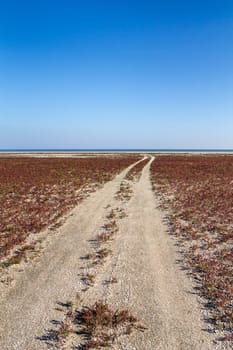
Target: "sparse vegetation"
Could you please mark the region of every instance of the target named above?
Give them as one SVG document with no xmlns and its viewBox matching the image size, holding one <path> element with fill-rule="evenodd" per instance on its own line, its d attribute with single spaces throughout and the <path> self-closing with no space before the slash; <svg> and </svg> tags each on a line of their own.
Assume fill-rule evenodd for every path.
<svg viewBox="0 0 233 350">
<path fill-rule="evenodd" d="M 118 282 L 118 279 L 116 277 L 112 277 L 104 282 L 106 283 L 104 284 L 113 284 Z"/>
<path fill-rule="evenodd" d="M 171 233 L 176 235 L 184 246 L 186 253 L 186 260 L 199 282 L 199 291 L 209 300 L 208 306 L 212 313 L 212 322 L 229 332 L 233 332 L 233 280 L 232 276 L 233 256 L 232 252 L 233 236 L 233 156 L 165 156 L 157 157 L 152 165 L 152 180 L 155 191 L 160 195 L 162 206 L 167 210 Z"/>
<path fill-rule="evenodd" d="M 67 300 L 69 301 L 66 301 L 65 306 L 68 308 L 72 308 L 74 304 L 71 300 Z"/>
<path fill-rule="evenodd" d="M 56 223 L 59 217 L 75 206 L 83 197 L 83 192 L 85 187 L 85 195 L 94 190 L 96 184 L 101 184 L 113 178 L 118 172 L 138 159 L 137 157 L 127 156 L 117 157 L 75 158 L 44 158 L 0 157 L 0 164 L 0 259 L 5 258 L 14 247 L 24 242 L 29 233 L 33 233 L 38 232 L 49 225 L 56 227 Z"/>
<path fill-rule="evenodd" d="M 104 243 L 112 239 L 112 238 L 114 234 L 114 232 L 103 232 L 99 234 L 98 234 L 96 238 L 96 240 L 99 244 Z"/>
<path fill-rule="evenodd" d="M 109 220 L 108 222 L 103 225 L 103 229 L 107 230 L 105 231 L 109 231 L 113 232 L 118 230 L 118 228 L 117 224 L 115 220 Z"/>
<path fill-rule="evenodd" d="M 82 259 L 91 260 L 89 259 L 94 259 L 96 257 L 96 253 L 92 252 L 93 253 L 88 253 L 84 256 L 80 259 Z"/>
<path fill-rule="evenodd" d="M 119 209 L 118 207 L 118 218 L 121 219 L 122 219 L 128 216 L 124 210 L 125 209 Z"/>
<path fill-rule="evenodd" d="M 126 178 L 128 180 L 134 181 L 138 181 L 139 180 L 143 169 L 148 162 L 148 157 L 137 164 L 127 173 Z"/>
<path fill-rule="evenodd" d="M 75 313 L 74 322 L 80 328 L 80 332 L 85 335 L 87 339 L 84 345 L 83 349 L 98 349 L 104 347 L 111 346 L 114 342 L 116 338 L 122 334 L 130 334 L 129 329 L 133 330 L 136 329 L 142 331 L 146 329 L 144 326 L 140 325 L 137 318 L 130 314 L 129 310 L 126 309 L 113 311 L 108 304 L 102 301 L 98 301 L 89 307 L 83 307 L 79 312 L 78 309 Z"/>
<path fill-rule="evenodd" d="M 115 219 L 116 218 L 116 214 L 114 209 L 111 209 L 110 213 L 105 217 L 108 219 Z"/>
<path fill-rule="evenodd" d="M 106 258 L 108 256 L 112 253 L 112 250 L 107 248 L 103 248 L 97 251 L 97 258 L 102 259 Z"/>
<path fill-rule="evenodd" d="M 115 196 L 116 199 L 119 200 L 123 201 L 127 201 L 131 199 L 132 195 L 133 192 L 129 183 L 125 180 L 123 180 L 120 185 L 120 189 L 117 192 Z"/>
<path fill-rule="evenodd" d="M 20 263 L 25 257 L 25 253 L 23 252 L 17 252 L 12 256 L 8 258 L 8 259 L 1 263 L 1 266 L 4 267 L 8 267 L 12 265 L 16 265 Z"/>
<path fill-rule="evenodd" d="M 92 306 L 84 306 L 79 309 L 71 310 L 66 313 L 63 321 L 59 322 L 59 326 L 57 330 L 49 330 L 47 335 L 44 337 L 49 339 L 56 343 L 55 347 L 65 345 L 67 337 L 71 334 L 73 335 L 73 345 L 76 342 L 75 335 L 82 336 L 83 339 L 80 345 L 80 337 L 75 348 L 84 350 L 95 349 L 99 349 L 107 347 L 111 347 L 117 338 L 122 335 L 130 335 L 135 330 L 142 332 L 146 330 L 146 327 L 139 323 L 138 319 L 131 314 L 128 309 L 117 310 L 113 311 L 106 302 L 100 300 L 95 302 Z"/>
<path fill-rule="evenodd" d="M 61 322 L 61 324 L 58 331 L 57 330 L 57 335 L 58 339 L 63 339 L 67 338 L 69 334 L 73 331 L 69 324 L 68 324 L 65 322 Z"/>
<path fill-rule="evenodd" d="M 83 281 L 89 286 L 93 286 L 95 281 L 96 276 L 97 275 L 88 273 L 83 276 Z"/>
</svg>

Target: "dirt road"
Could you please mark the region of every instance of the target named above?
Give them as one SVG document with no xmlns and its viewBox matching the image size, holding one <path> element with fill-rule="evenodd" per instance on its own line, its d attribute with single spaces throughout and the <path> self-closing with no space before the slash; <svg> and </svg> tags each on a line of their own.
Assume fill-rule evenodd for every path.
<svg viewBox="0 0 233 350">
<path fill-rule="evenodd" d="M 116 308 L 128 307 L 148 329 L 144 333 L 136 332 L 128 337 L 124 336 L 119 338 L 114 345 L 114 349 L 141 350 L 201 350 L 230 349 L 225 345 L 213 342 L 215 336 L 204 330 L 208 328 L 207 324 L 203 322 L 198 297 L 194 294 L 191 280 L 176 261 L 180 258 L 175 242 L 167 233 L 163 218 L 150 184 L 150 165 L 154 158 L 151 158 L 143 170 L 139 181 L 129 182 L 131 192 L 127 200 L 116 195 L 130 167 L 126 169 L 112 181 L 108 183 L 73 210 L 72 215 L 58 231 L 36 262 L 27 267 L 25 271 L 19 275 L 13 288 L 11 288 L 1 301 L 0 316 L 0 350 L 39 350 L 48 349 L 48 342 L 44 336 L 54 325 L 58 321 L 62 319 L 62 314 L 56 308 L 56 303 L 71 300 L 78 291 L 82 294 L 85 304 L 92 303 L 99 299 L 105 299 Z M 81 258 L 90 251 L 90 242 L 101 230 L 107 214 L 111 208 L 124 211 L 125 217 L 118 222 L 119 230 L 109 245 L 112 251 L 111 255 L 101 267 L 95 268 L 95 282 L 87 291 L 83 292 L 83 279 L 79 277 L 88 269 Z M 104 283 L 114 277 L 118 283 L 106 283 Z M 70 344 L 66 348 L 75 349 Z"/>
</svg>

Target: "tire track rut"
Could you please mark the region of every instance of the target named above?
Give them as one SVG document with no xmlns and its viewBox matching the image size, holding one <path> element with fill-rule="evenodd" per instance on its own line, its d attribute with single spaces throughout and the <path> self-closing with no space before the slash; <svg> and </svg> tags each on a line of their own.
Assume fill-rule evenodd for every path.
<svg viewBox="0 0 233 350">
<path fill-rule="evenodd" d="M 89 198 L 77 206 L 72 212 L 73 215 L 67 220 L 63 226 L 58 229 L 58 234 L 54 236 L 37 261 L 26 268 L 23 274 L 19 274 L 14 286 L 1 298 L 0 319 L 0 350 L 27 350 L 48 349 L 47 345 L 37 339 L 38 335 L 45 333 L 46 330 L 51 328 L 51 320 L 59 320 L 59 313 L 54 309 L 56 301 L 66 300 L 70 300 L 81 285 L 78 275 L 81 263 L 80 258 L 88 249 L 88 244 L 87 240 L 92 238 L 95 231 L 100 225 L 106 211 L 106 206 L 110 204 L 123 179 L 127 173 L 137 162 L 130 166 L 96 192 L 92 194 Z"/>
</svg>

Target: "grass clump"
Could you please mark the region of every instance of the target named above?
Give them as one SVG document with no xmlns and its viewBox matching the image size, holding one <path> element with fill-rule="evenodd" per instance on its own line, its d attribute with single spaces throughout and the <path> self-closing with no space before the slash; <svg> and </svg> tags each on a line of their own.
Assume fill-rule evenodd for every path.
<svg viewBox="0 0 233 350">
<path fill-rule="evenodd" d="M 104 232 L 99 234 L 98 234 L 96 238 L 96 240 L 99 244 L 104 243 L 112 239 L 113 235 L 113 232 Z"/>
<path fill-rule="evenodd" d="M 58 331 L 57 330 L 57 334 L 58 338 L 64 339 L 68 337 L 71 332 L 73 331 L 70 326 L 70 325 L 65 322 L 61 322 L 61 325 Z"/>
<path fill-rule="evenodd" d="M 99 259 L 103 259 L 110 255 L 112 252 L 112 250 L 107 248 L 103 248 L 97 251 L 97 256 Z"/>
<path fill-rule="evenodd" d="M 82 349 L 98 349 L 104 347 L 111 346 L 117 337 L 122 334 L 130 334 L 134 328 L 142 331 L 146 329 L 146 328 L 138 324 L 138 319 L 132 315 L 130 313 L 128 309 L 119 310 L 113 311 L 108 304 L 102 301 L 98 301 L 89 307 L 85 306 L 81 310 L 76 312 L 74 322 L 79 325 L 81 329 L 80 333 L 85 334 L 87 338 L 87 341 Z"/>
<path fill-rule="evenodd" d="M 95 281 L 96 275 L 88 273 L 85 275 L 84 274 L 83 280 L 87 285 L 92 286 L 93 286 Z"/>
<path fill-rule="evenodd" d="M 5 261 L 1 263 L 1 266 L 4 268 L 14 265 L 16 265 L 20 264 L 23 259 L 25 259 L 26 255 L 24 251 L 18 250 L 20 251 L 16 251 L 16 253 Z"/>
</svg>

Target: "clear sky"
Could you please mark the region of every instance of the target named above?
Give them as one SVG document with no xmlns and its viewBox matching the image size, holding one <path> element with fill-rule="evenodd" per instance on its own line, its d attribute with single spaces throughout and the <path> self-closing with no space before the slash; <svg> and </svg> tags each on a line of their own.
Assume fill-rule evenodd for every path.
<svg viewBox="0 0 233 350">
<path fill-rule="evenodd" d="M 156 1 L 138 0 L 8 0 L 0 2 L 0 148 L 233 148 L 233 0 L 162 0 Z"/>
</svg>

